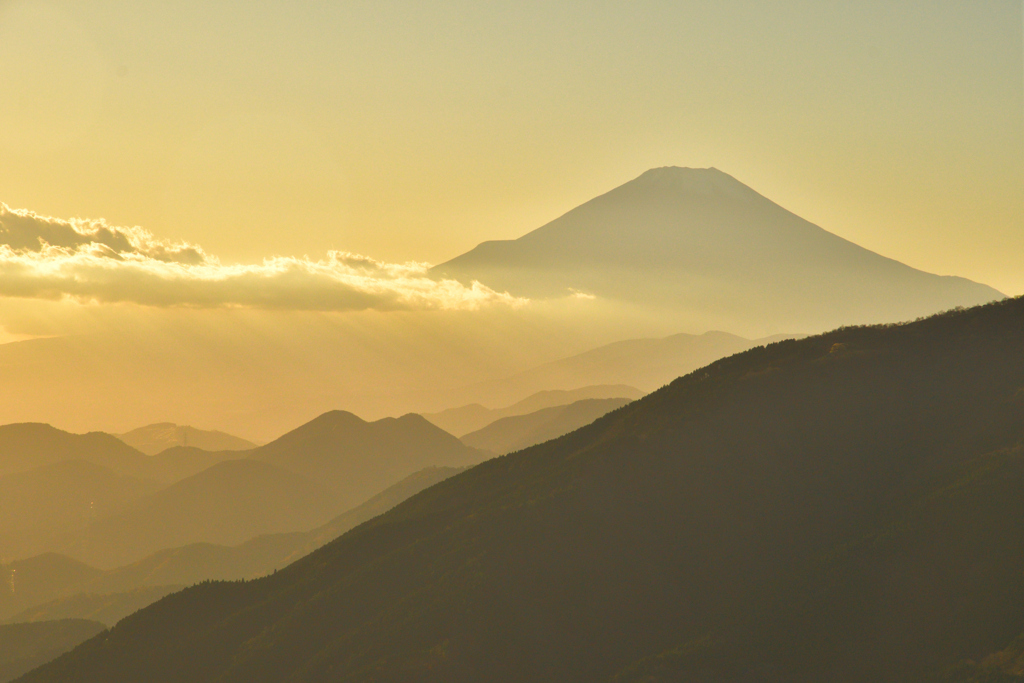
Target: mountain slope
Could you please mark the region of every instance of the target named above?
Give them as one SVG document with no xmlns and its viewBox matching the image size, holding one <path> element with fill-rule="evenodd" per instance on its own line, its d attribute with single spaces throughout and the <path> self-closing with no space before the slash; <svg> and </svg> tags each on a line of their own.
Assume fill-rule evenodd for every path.
<svg viewBox="0 0 1024 683">
<path fill-rule="evenodd" d="M 13 616 L 9 621 L 13 623 L 29 623 L 50 622 L 66 619 L 83 619 L 109 626 L 113 625 L 125 617 L 153 603 L 171 593 L 182 589 L 183 585 L 158 585 L 137 587 L 120 593 L 79 593 L 49 601 L 25 610 Z"/>
<path fill-rule="evenodd" d="M 0 567 L 0 621 L 28 621 L 72 617 L 93 619 L 111 625 L 123 617 L 181 587 L 208 580 L 254 578 L 270 573 L 305 555 L 358 525 L 384 512 L 413 495 L 459 472 L 457 468 L 430 467 L 409 476 L 360 505 L 309 531 L 260 535 L 237 546 L 196 543 L 160 551 L 129 565 L 102 571 L 53 553 Z M 17 582 L 1 583 L 13 571 Z"/>
<path fill-rule="evenodd" d="M 0 564 L 0 621 L 5 620 L 23 609 L 52 599 L 66 587 L 72 590 L 77 586 L 82 586 L 102 575 L 102 571 L 73 559 L 54 553 L 47 553 L 27 559 Z"/>
<path fill-rule="evenodd" d="M 488 456 L 465 445 L 456 438 L 415 414 L 369 422 L 345 411 L 333 411 L 322 415 L 312 421 L 253 451 L 249 457 L 296 472 L 330 488 L 340 509 L 353 507 L 412 473 L 429 466 L 460 467 L 478 463 Z"/>
<path fill-rule="evenodd" d="M 0 552 L 7 557 L 27 557 L 40 552 L 51 544 L 54 535 L 82 528 L 99 518 L 120 512 L 131 503 L 159 488 L 155 482 L 119 475 L 107 468 L 81 460 L 70 460 L 0 476 Z"/>
<path fill-rule="evenodd" d="M 83 461 L 106 468 L 120 475 L 167 484 L 197 473 L 216 463 L 237 455 L 209 452 L 196 449 L 176 449 L 153 456 L 148 456 L 109 434 L 98 432 L 74 434 L 41 423 L 20 423 L 0 426 L 0 476 L 67 461 Z"/>
<path fill-rule="evenodd" d="M 201 430 L 193 427 L 168 423 L 157 423 L 138 428 L 115 436 L 136 449 L 148 455 L 155 455 L 173 446 L 189 446 L 208 451 L 241 451 L 255 448 L 256 444 L 223 432 L 212 430 Z"/>
<path fill-rule="evenodd" d="M 140 559 L 161 549 L 197 542 L 236 544 L 260 534 L 301 530 L 318 525 L 338 512 L 338 502 L 332 491 L 297 474 L 269 464 L 252 460 L 236 460 L 223 462 L 139 500 L 122 513 L 100 520 L 69 536 L 61 549 L 63 553 L 98 567 L 114 567 Z"/>
<path fill-rule="evenodd" d="M 168 597 L 23 679 L 27 683 L 47 681 L 371 681 L 933 681 L 933 672 L 1001 649 L 1024 630 L 1024 444 L 1024 299 L 1016 299 L 901 326 L 844 329 L 821 336 L 774 344 L 716 362 L 565 437 L 482 464 L 425 491 L 270 577 L 253 582 L 203 584 Z"/>
<path fill-rule="evenodd" d="M 76 619 L 30 624 L 0 625 L 0 683 L 5 683 L 38 666 L 53 659 L 103 630 L 103 624 L 89 621 Z"/>
<path fill-rule="evenodd" d="M 152 474 L 146 456 L 110 435 L 98 432 L 83 434 L 71 434 L 45 424 L 31 423 L 0 425 L 0 474 L 7 474 L 70 460 L 81 460 L 108 468 L 118 473 L 147 479 Z"/>
<path fill-rule="evenodd" d="M 567 405 L 579 400 L 594 399 L 626 398 L 634 401 L 644 395 L 639 389 L 623 384 L 616 385 L 591 385 L 569 390 L 564 389 L 542 390 L 532 394 L 512 405 L 497 409 L 491 409 L 479 404 L 472 404 L 449 409 L 435 413 L 426 413 L 422 416 L 440 428 L 459 437 L 482 428 L 502 418 L 526 414 L 546 408 Z"/>
<path fill-rule="evenodd" d="M 461 439 L 466 445 L 499 454 L 505 454 L 556 438 L 589 424 L 598 418 L 629 403 L 629 399 L 585 399 L 566 405 L 547 408 L 523 415 L 518 415 L 499 419 L 483 428 L 465 435 Z"/>
<path fill-rule="evenodd" d="M 753 340 L 724 332 L 712 331 L 700 335 L 678 334 L 663 338 L 622 340 L 572 356 L 547 363 L 510 377 L 480 384 L 474 389 L 479 394 L 509 400 L 513 397 L 544 390 L 555 390 L 590 384 L 631 385 L 647 392 L 660 388 L 674 379 L 722 358 L 751 348 L 800 335 L 781 335 Z M 578 398 L 598 398 L 602 396 L 581 396 Z"/>
<path fill-rule="evenodd" d="M 896 321 L 1002 298 L 1000 292 L 965 279 L 928 274 L 861 248 L 788 212 L 718 169 L 656 168 L 515 240 L 484 242 L 472 250 L 433 269 L 434 276 L 482 282 L 495 289 L 533 298 L 567 297 L 577 291 L 601 299 L 641 305 L 679 319 L 679 326 L 781 332 L 788 330 L 816 331 L 843 324 Z"/>
</svg>

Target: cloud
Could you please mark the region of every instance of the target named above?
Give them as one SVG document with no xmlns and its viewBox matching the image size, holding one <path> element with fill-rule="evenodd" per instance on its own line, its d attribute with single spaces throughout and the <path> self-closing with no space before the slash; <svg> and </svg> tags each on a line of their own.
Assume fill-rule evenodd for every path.
<svg viewBox="0 0 1024 683">
<path fill-rule="evenodd" d="M 332 251 L 322 260 L 275 256 L 257 264 L 225 265 L 197 245 L 158 239 L 142 228 L 113 227 L 102 220 L 57 219 L 10 208 L 0 202 L 0 296 L 103 302 L 126 302 L 159 307 L 181 306 L 207 308 L 234 306 L 269 309 L 325 311 L 448 309 L 474 310 L 491 304 L 520 305 L 524 301 L 475 283 L 467 287 L 454 280 L 434 280 L 427 276 L 428 263 L 390 264 L 348 252 Z"/>
</svg>

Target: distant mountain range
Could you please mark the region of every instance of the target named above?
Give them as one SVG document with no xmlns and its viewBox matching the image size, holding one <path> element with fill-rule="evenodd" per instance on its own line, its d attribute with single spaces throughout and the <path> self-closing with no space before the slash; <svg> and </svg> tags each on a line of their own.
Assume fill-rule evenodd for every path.
<svg viewBox="0 0 1024 683">
<path fill-rule="evenodd" d="M 1024 447 L 1024 299 L 1015 299 L 901 325 L 851 328 L 758 348 L 715 362 L 560 439 L 484 463 L 432 487 L 273 575 L 245 583 L 204 583 L 170 596 L 23 678 L 24 683 L 239 682 L 347 680 L 384 682 L 539 681 L 880 681 L 951 680 L 969 670 L 1005 681 L 1024 632 Z"/>
<path fill-rule="evenodd" d="M 351 508 L 363 502 L 376 493 L 417 471 L 429 466 L 460 467 L 477 464 L 487 458 L 487 454 L 465 445 L 455 437 L 432 424 L 421 416 L 414 414 L 368 422 L 347 411 L 331 411 L 251 452 L 248 457 L 299 473 L 330 489 L 332 498 L 341 509 Z"/>
<path fill-rule="evenodd" d="M 483 461 L 489 454 L 471 448 L 416 414 L 367 422 L 350 413 L 333 410 L 265 445 L 246 451 L 205 451 L 194 447 L 174 446 L 149 457 L 106 433 L 71 434 L 40 423 L 0 426 L 0 473 L 0 493 L 9 493 L 0 503 L 0 561 L 18 559 L 54 550 L 103 569 L 134 562 L 160 550 L 195 543 L 237 545 L 261 534 L 306 531 L 354 507 L 415 472 L 428 467 L 462 467 Z"/>
<path fill-rule="evenodd" d="M 85 461 L 108 469 L 116 474 L 166 484 L 197 473 L 232 456 L 195 449 L 187 449 L 161 453 L 155 456 L 148 456 L 133 448 L 112 435 L 100 432 L 73 434 L 53 427 L 47 424 L 24 423 L 0 426 L 0 476 L 72 460 Z"/>
<path fill-rule="evenodd" d="M 624 398 L 584 399 L 569 404 L 546 408 L 531 413 L 501 418 L 479 430 L 464 435 L 461 440 L 469 446 L 497 454 L 504 454 L 523 449 L 562 436 L 591 423 L 600 417 L 631 402 Z"/>
<path fill-rule="evenodd" d="M 149 425 L 115 436 L 134 448 L 149 455 L 155 455 L 169 448 L 177 446 L 189 446 L 208 451 L 237 451 L 254 449 L 257 445 L 251 442 L 220 431 L 197 429 L 193 427 L 164 422 Z"/>
<path fill-rule="evenodd" d="M 586 399 L 626 398 L 634 400 L 643 396 L 643 392 L 633 387 L 622 384 L 585 386 L 574 389 L 555 389 L 538 391 L 515 403 L 504 408 L 492 409 L 477 403 L 449 409 L 435 413 L 424 413 L 423 417 L 440 428 L 458 437 L 480 429 L 502 418 L 528 414 L 542 409 L 566 405 L 573 402 Z"/>
<path fill-rule="evenodd" d="M 0 476 L 0 555 L 7 558 L 22 557 L 53 548 L 54 537 L 80 530 L 99 519 L 122 512 L 134 502 L 157 491 L 161 486 L 153 480 L 135 478 L 119 474 L 106 467 L 84 460 L 68 460 L 45 465 L 25 471 Z"/>
<path fill-rule="evenodd" d="M 418 492 L 460 472 L 458 468 L 428 467 L 407 477 L 360 505 L 309 531 L 262 535 L 235 546 L 198 543 L 162 550 L 131 564 L 103 571 L 58 554 L 48 554 L 0 567 L 0 579 L 13 573 L 17 586 L 13 594 L 0 590 L 0 621 L 21 622 L 72 618 L 86 618 L 112 625 L 129 614 L 182 587 L 206 580 L 233 580 L 260 577 L 286 565 L 389 509 Z"/>
<path fill-rule="evenodd" d="M 592 384 L 617 387 L 628 385 L 634 393 L 626 393 L 619 389 L 611 389 L 607 395 L 573 395 L 577 398 L 605 398 L 613 395 L 633 398 L 661 387 L 678 377 L 721 358 L 755 347 L 801 335 L 784 334 L 766 338 L 752 340 L 723 332 L 712 331 L 700 335 L 678 334 L 664 338 L 630 339 L 609 344 L 572 356 L 547 363 L 510 377 L 481 383 L 466 390 L 469 395 L 484 396 L 493 401 L 507 401 L 536 392 L 552 392 Z M 447 414 L 462 415 L 447 411 L 429 419 L 447 420 Z M 472 405 L 461 410 L 471 415 Z M 562 404 L 572 401 L 559 399 L 557 403 Z M 476 423 L 478 429 L 486 424 Z M 440 425 L 452 423 L 441 421 Z"/>
<path fill-rule="evenodd" d="M 94 566 L 109 568 L 133 562 L 161 549 L 197 542 L 236 544 L 260 534 L 302 530 L 322 523 L 342 510 L 333 491 L 329 487 L 286 469 L 252 459 L 224 461 L 141 499 L 122 512 L 99 520 L 60 540 L 57 547 L 61 552 Z"/>
<path fill-rule="evenodd" d="M 489 241 L 431 270 L 434 276 L 481 282 L 497 290 L 532 298 L 557 298 L 578 295 L 627 304 L 678 320 L 679 328 L 781 331 L 816 331 L 846 324 L 893 322 L 1003 298 L 997 290 L 962 278 L 931 275 L 877 254 L 830 233 L 789 212 L 723 172 L 713 169 L 656 168 L 515 240 Z"/>
</svg>

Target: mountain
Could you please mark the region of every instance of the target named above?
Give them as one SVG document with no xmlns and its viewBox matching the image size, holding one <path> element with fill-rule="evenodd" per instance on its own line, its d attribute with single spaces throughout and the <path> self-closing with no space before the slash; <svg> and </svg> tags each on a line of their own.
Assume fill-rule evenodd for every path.
<svg viewBox="0 0 1024 683">
<path fill-rule="evenodd" d="M 0 475 L 21 471 L 69 460 L 81 460 L 105 467 L 117 473 L 144 478 L 151 474 L 146 457 L 142 454 L 114 437 L 105 433 L 71 434 L 46 424 L 23 423 L 0 426 Z"/>
<path fill-rule="evenodd" d="M 429 466 L 460 467 L 481 462 L 488 455 L 465 445 L 456 438 L 416 414 L 368 422 L 346 411 L 331 411 L 263 446 L 252 452 L 251 458 L 299 473 L 329 488 L 340 509 L 352 507 L 365 501 L 376 493 L 417 471 Z"/>
<path fill-rule="evenodd" d="M 434 277 L 481 282 L 497 290 L 536 299 L 562 298 L 578 295 L 649 308 L 652 314 L 679 320 L 679 327 L 774 333 L 790 330 L 818 331 L 844 324 L 890 322 L 918 317 L 959 306 L 969 306 L 1003 298 L 995 289 L 956 277 L 943 277 L 920 271 L 860 247 L 794 215 L 723 172 L 713 169 L 656 168 L 515 240 L 489 241 L 431 270 Z"/>
<path fill-rule="evenodd" d="M 852 328 L 757 348 L 712 364 L 565 437 L 483 463 L 417 495 L 277 573 L 257 581 L 201 584 L 166 598 L 24 678 L 23 683 L 152 681 L 506 681 L 935 681 L 943 671 L 1006 649 L 1024 629 L 1024 352 L 1024 299 L 1015 299 L 902 325 Z"/>
<path fill-rule="evenodd" d="M 723 332 L 713 331 L 698 335 L 678 334 L 663 338 L 628 339 L 601 346 L 582 353 L 546 363 L 516 375 L 479 384 L 470 391 L 476 394 L 502 400 L 535 392 L 557 390 L 589 384 L 636 386 L 646 393 L 662 387 L 677 377 L 722 358 L 751 348 L 802 335 L 787 334 L 753 340 Z M 591 395 L 576 398 L 607 398 L 612 396 Z M 625 397 L 638 398 L 624 393 Z"/>
<path fill-rule="evenodd" d="M 208 451 L 243 451 L 255 448 L 256 444 L 223 432 L 212 430 L 202 430 L 191 427 L 165 422 L 145 426 L 115 436 L 136 449 L 149 455 L 155 455 L 173 446 L 189 446 Z"/>
<path fill-rule="evenodd" d="M 70 460 L 45 465 L 28 470 L 0 476 L 0 554 L 6 557 L 27 557 L 40 552 L 51 545 L 55 535 L 84 527 L 95 520 L 120 512 L 133 502 L 159 489 L 157 482 L 120 475 L 102 466 L 82 460 Z"/>
<path fill-rule="evenodd" d="M 571 390 L 559 389 L 538 391 L 507 407 L 498 409 L 490 409 L 478 403 L 449 409 L 435 413 L 424 413 L 423 417 L 440 428 L 459 437 L 479 429 L 501 418 L 522 415 L 546 408 L 565 405 L 580 400 L 589 399 L 625 398 L 634 400 L 643 396 L 643 392 L 627 384 L 585 386 Z"/>
<path fill-rule="evenodd" d="M 9 621 L 13 623 L 44 623 L 70 619 L 83 619 L 98 623 L 102 626 L 114 625 L 125 617 L 155 602 L 171 593 L 182 589 L 183 585 L 160 585 L 139 587 L 119 593 L 100 594 L 92 593 L 79 593 L 67 597 L 59 598 L 23 611 L 13 616 Z"/>
<path fill-rule="evenodd" d="M 160 551 L 135 563 L 107 571 L 83 584 L 80 590 L 89 593 L 116 593 L 142 586 L 158 587 L 173 584 L 187 585 L 206 580 L 253 578 L 273 572 L 334 539 L 358 525 L 383 513 L 414 494 L 457 473 L 460 469 L 430 467 L 409 476 L 360 505 L 337 516 L 310 531 L 261 535 L 235 546 L 200 543 Z"/>
<path fill-rule="evenodd" d="M 177 449 L 154 456 L 147 456 L 114 436 L 100 432 L 74 434 L 41 423 L 19 423 L 0 426 L 0 476 L 12 473 L 73 460 L 86 462 L 103 467 L 117 474 L 166 484 L 197 473 L 231 456 L 194 449 Z"/>
<path fill-rule="evenodd" d="M 461 440 L 469 446 L 499 454 L 509 453 L 556 438 L 589 424 L 598 418 L 629 403 L 629 399 L 613 398 L 609 399 L 584 399 L 567 405 L 541 409 L 531 413 L 499 419 L 483 428 L 462 436 Z"/>
<path fill-rule="evenodd" d="M 0 591 L 0 621 L 33 621 L 72 617 L 93 619 L 111 625 L 133 612 L 184 586 L 207 580 L 254 578 L 273 572 L 389 509 L 411 496 L 461 471 L 456 468 L 429 467 L 411 475 L 358 506 L 309 531 L 260 535 L 236 546 L 198 543 L 162 550 L 131 564 L 105 571 L 93 568 L 60 555 L 50 554 L 0 567 L 0 580 L 13 574 L 17 580 L 8 582 L 8 590 Z"/>
<path fill-rule="evenodd" d="M 223 462 L 141 499 L 119 514 L 96 521 L 81 531 L 70 534 L 59 550 L 63 553 L 98 567 L 114 567 L 140 559 L 161 549 L 197 542 L 236 544 L 260 534 L 302 530 L 321 524 L 339 511 L 339 499 L 331 489 L 288 470 L 262 462 L 247 459 Z"/>
<path fill-rule="evenodd" d="M 76 586 L 82 586 L 102 575 L 102 571 L 71 558 L 54 553 L 47 553 L 31 558 L 0 564 L 0 621 L 6 620 L 23 609 L 51 600 L 65 589 L 74 590 Z"/>
<path fill-rule="evenodd" d="M 75 619 L 29 624 L 0 625 L 0 683 L 7 683 L 34 668 L 57 657 L 82 642 L 103 631 L 103 624 L 84 620 Z"/>
</svg>

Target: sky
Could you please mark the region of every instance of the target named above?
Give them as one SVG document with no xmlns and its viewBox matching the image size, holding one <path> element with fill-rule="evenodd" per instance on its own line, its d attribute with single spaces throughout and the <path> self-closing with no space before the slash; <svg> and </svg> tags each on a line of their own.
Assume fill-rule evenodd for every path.
<svg viewBox="0 0 1024 683">
<path fill-rule="evenodd" d="M 107 227 L 140 226 L 157 242 L 197 247 L 204 254 L 189 269 L 217 264 L 264 267 L 318 274 L 330 287 L 352 287 L 353 263 L 403 278 L 399 300 L 421 264 L 443 262 L 488 239 L 515 238 L 656 165 L 717 166 L 793 212 L 856 243 L 929 272 L 963 275 L 1012 294 L 1024 294 L 1024 85 L 1023 19 L 1020 0 L 829 1 L 601 2 L 264 2 L 117 0 L 0 0 L 0 202 L 38 217 L 102 219 Z M 415 305 L 474 305 L 499 293 L 431 291 Z"/>
</svg>

